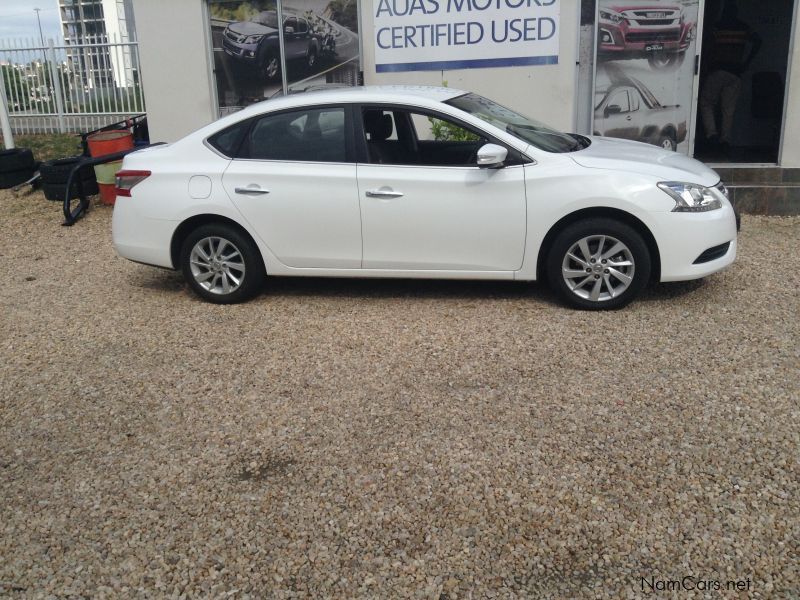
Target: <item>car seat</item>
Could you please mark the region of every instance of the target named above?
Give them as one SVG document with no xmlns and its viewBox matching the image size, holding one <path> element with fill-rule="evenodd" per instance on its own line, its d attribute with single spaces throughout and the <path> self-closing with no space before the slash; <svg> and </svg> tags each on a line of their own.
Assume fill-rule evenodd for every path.
<svg viewBox="0 0 800 600">
<path fill-rule="evenodd" d="M 380 110 L 369 110 L 364 113 L 364 124 L 365 130 L 368 135 L 368 147 L 371 161 L 375 163 L 384 164 L 389 163 L 402 164 L 399 154 L 400 149 L 396 141 L 392 141 L 388 140 L 394 129 L 394 124 L 391 114 L 385 114 Z"/>
</svg>

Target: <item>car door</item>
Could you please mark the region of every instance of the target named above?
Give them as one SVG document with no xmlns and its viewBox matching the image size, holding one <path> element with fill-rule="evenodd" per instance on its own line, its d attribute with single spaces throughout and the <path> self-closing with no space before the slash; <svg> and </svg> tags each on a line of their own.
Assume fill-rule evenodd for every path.
<svg viewBox="0 0 800 600">
<path fill-rule="evenodd" d="M 510 154 L 508 167 L 496 169 L 480 169 L 475 162 L 476 150 L 487 140 L 485 134 L 471 129 L 442 114 L 403 108 L 403 107 L 362 106 L 356 131 L 366 159 L 357 165 L 363 232 L 363 268 L 421 271 L 429 270 L 475 272 L 510 272 L 521 268 L 524 252 L 526 225 L 526 205 L 524 175 L 521 160 Z"/>
<path fill-rule="evenodd" d="M 349 116 L 342 105 L 304 108 L 267 114 L 254 119 L 237 155 L 223 174 L 223 186 L 237 208 L 276 257 L 284 264 L 291 267 L 334 268 L 360 268 L 362 255 L 361 226 L 355 163 L 352 157 L 352 138 L 348 133 Z"/>
<path fill-rule="evenodd" d="M 636 140 L 638 136 L 638 128 L 630 109 L 630 101 L 628 89 L 623 87 L 616 89 L 610 93 L 602 113 L 603 119 L 603 135 L 620 138 Z"/>
<path fill-rule="evenodd" d="M 305 48 L 303 36 L 299 30 L 299 25 L 297 17 L 289 17 L 284 20 L 284 41 L 286 56 L 287 60 L 301 57 L 305 55 Z"/>
</svg>

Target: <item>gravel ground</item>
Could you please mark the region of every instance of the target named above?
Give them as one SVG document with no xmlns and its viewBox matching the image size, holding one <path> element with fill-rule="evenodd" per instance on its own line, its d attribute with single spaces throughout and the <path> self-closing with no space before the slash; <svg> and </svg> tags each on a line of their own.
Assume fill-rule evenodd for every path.
<svg viewBox="0 0 800 600">
<path fill-rule="evenodd" d="M 0 255 L 7 271 L 0 292 L 3 327 L 0 388 L 0 596 L 21 596 L 408 597 L 445 599 L 491 597 L 672 597 L 669 580 L 718 581 L 723 589 L 680 596 L 735 597 L 728 580 L 750 586 L 737 597 L 800 598 L 800 409 L 798 405 L 798 289 L 800 285 L 800 218 L 744 217 L 740 258 L 732 269 L 701 282 L 658 286 L 624 312 L 589 314 L 563 309 L 543 286 L 500 283 L 321 280 L 276 280 L 265 294 L 244 306 L 215 306 L 196 300 L 177 274 L 130 263 L 116 256 L 110 244 L 110 208 L 98 207 L 74 228 L 60 228 L 59 208 L 36 194 L 19 197 L 0 191 Z"/>
</svg>

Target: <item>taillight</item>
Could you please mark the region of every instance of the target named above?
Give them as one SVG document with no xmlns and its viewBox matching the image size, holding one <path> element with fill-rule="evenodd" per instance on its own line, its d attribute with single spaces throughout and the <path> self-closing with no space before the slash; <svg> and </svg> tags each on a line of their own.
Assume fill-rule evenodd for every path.
<svg viewBox="0 0 800 600">
<path fill-rule="evenodd" d="M 151 175 L 151 171 L 143 170 L 122 170 L 116 173 L 116 178 L 115 191 L 117 196 L 130 197 L 132 188 Z"/>
</svg>

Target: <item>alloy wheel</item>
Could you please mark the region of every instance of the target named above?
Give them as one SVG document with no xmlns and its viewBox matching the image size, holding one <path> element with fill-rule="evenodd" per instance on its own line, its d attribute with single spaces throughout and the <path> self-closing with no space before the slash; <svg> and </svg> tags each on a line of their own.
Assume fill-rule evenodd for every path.
<svg viewBox="0 0 800 600">
<path fill-rule="evenodd" d="M 241 286 L 245 276 L 245 265 L 242 253 L 232 242 L 221 237 L 214 236 L 202 238 L 192 248 L 190 256 L 190 263 L 191 273 L 195 281 L 206 290 L 214 294 L 229 294 L 235 291 Z"/>
<path fill-rule="evenodd" d="M 275 56 L 271 56 L 267 58 L 267 63 L 265 68 L 265 72 L 268 79 L 272 79 L 276 77 L 279 69 L 279 58 Z"/>
<path fill-rule="evenodd" d="M 620 296 L 630 285 L 634 278 L 635 264 L 633 254 L 626 244 L 613 237 L 605 235 L 591 235 L 578 240 L 569 249 L 562 260 L 562 276 L 568 288 L 578 297 L 594 302 L 603 302 Z"/>
</svg>

